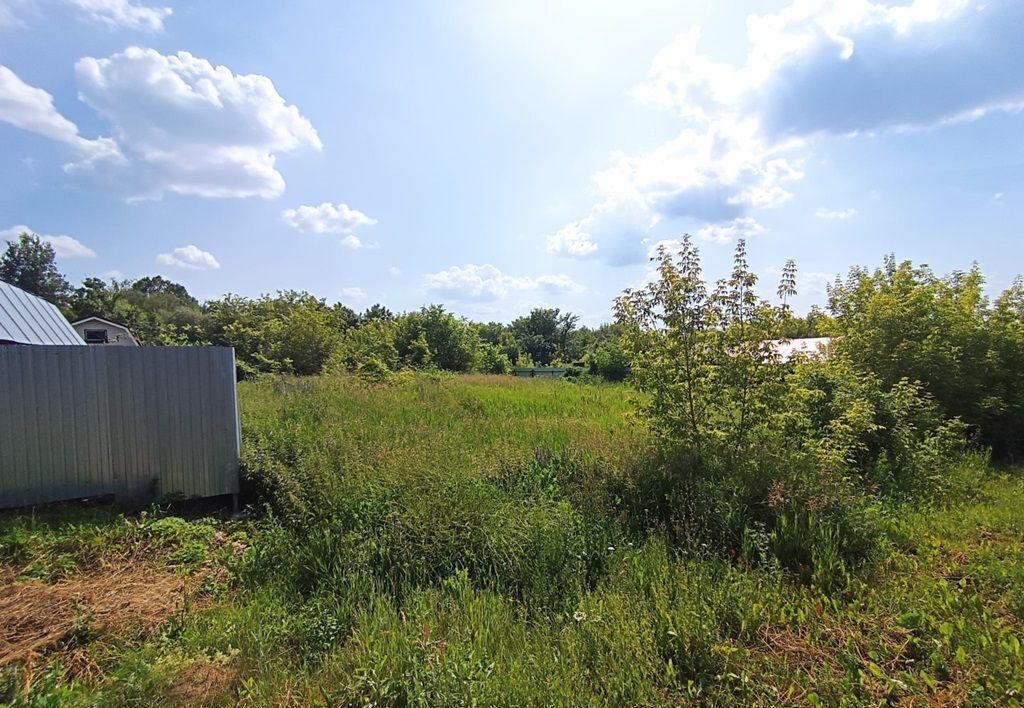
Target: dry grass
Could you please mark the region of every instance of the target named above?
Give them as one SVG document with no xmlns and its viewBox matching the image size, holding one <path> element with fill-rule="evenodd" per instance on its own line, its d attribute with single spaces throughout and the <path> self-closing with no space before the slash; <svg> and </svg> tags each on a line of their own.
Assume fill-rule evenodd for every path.
<svg viewBox="0 0 1024 708">
<path fill-rule="evenodd" d="M 215 663 L 197 663 L 188 665 L 180 671 L 167 694 L 168 704 L 178 706 L 205 706 L 215 704 L 238 679 L 238 671 L 233 667 Z"/>
<path fill-rule="evenodd" d="M 0 590 L 0 667 L 16 661 L 30 663 L 34 657 L 58 646 L 77 634 L 115 632 L 143 638 L 151 635 L 169 619 L 184 608 L 187 595 L 185 578 L 146 563 L 132 562 L 119 567 L 88 571 L 53 584 L 13 580 L 10 569 L 1 571 L 4 583 Z"/>
</svg>

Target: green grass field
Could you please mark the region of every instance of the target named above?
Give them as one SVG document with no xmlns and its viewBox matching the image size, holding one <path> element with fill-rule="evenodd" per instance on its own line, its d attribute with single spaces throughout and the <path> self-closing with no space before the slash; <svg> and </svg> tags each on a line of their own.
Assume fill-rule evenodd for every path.
<svg viewBox="0 0 1024 708">
<path fill-rule="evenodd" d="M 485 376 L 410 376 L 390 385 L 369 385 L 350 378 L 272 378 L 241 385 L 245 479 L 254 514 L 242 522 L 160 510 L 125 516 L 105 505 L 0 514 L 0 695 L 17 705 L 632 705 L 721 704 L 873 705 L 903 701 L 920 704 L 1019 704 L 1024 690 L 1024 509 L 1021 479 L 1011 470 L 991 471 L 975 496 L 944 507 L 877 506 L 873 522 L 885 531 L 876 554 L 826 589 L 768 561 L 755 536 L 743 555 L 683 544 L 649 512 L 656 491 L 644 428 L 631 419 L 627 387 Z M 24 652 L 30 632 L 43 642 Z"/>
</svg>

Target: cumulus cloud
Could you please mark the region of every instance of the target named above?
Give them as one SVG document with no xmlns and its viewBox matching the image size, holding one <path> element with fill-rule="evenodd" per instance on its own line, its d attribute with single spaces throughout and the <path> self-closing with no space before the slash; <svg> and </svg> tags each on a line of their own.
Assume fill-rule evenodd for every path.
<svg viewBox="0 0 1024 708">
<path fill-rule="evenodd" d="M 0 241 L 14 241 L 19 238 L 22 233 L 36 234 L 41 241 L 48 243 L 52 246 L 57 257 L 64 258 L 92 258 L 96 256 L 95 251 L 71 236 L 65 235 L 51 235 L 39 233 L 25 224 L 13 226 L 7 229 L 0 230 Z"/>
<path fill-rule="evenodd" d="M 362 241 L 352 232 L 357 228 L 376 224 L 377 220 L 343 203 L 333 204 L 325 202 L 318 206 L 302 205 L 296 208 L 283 210 L 282 219 L 297 230 L 319 234 L 330 233 L 338 233 L 345 234 L 342 240 L 344 246 L 354 249 L 362 247 Z"/>
<path fill-rule="evenodd" d="M 788 139 L 802 140 L 819 133 L 848 134 L 886 128 L 929 127 L 956 120 L 977 118 L 993 110 L 1017 110 L 1024 106 L 1024 80 L 1019 71 L 1024 54 L 1018 31 L 1024 20 L 1024 6 L 1016 0 L 920 0 L 898 5 L 863 1 L 799 0 L 777 13 L 749 16 L 747 23 L 751 51 L 742 66 L 716 62 L 699 52 L 699 29 L 681 35 L 654 59 L 650 82 L 638 92 L 642 97 L 675 108 L 685 117 L 705 117 L 732 113 L 755 117 L 762 132 L 772 143 Z"/>
<path fill-rule="evenodd" d="M 564 274 L 544 275 L 537 277 L 517 277 L 505 275 L 496 267 L 490 264 L 480 265 L 469 264 L 465 266 L 454 266 L 436 273 L 424 275 L 424 284 L 428 292 L 451 299 L 471 301 L 486 301 L 499 299 L 513 292 L 540 291 L 552 294 L 575 293 L 582 292 L 585 288 Z"/>
<path fill-rule="evenodd" d="M 591 237 L 603 215 L 614 214 L 622 203 L 648 212 L 652 226 L 662 217 L 684 217 L 709 225 L 726 224 L 787 200 L 795 183 L 802 178 L 802 157 L 822 136 L 844 136 L 888 130 L 929 129 L 953 122 L 974 120 L 993 111 L 1015 111 L 1024 108 L 1024 42 L 1019 41 L 1019 28 L 1024 25 L 1024 4 L 1016 0 L 914 0 L 903 4 L 840 0 L 798 0 L 775 14 L 751 15 L 746 22 L 750 49 L 745 61 L 735 64 L 715 60 L 701 49 L 699 27 L 683 33 L 654 57 L 648 81 L 634 91 L 638 100 L 673 109 L 685 126 L 678 137 L 642 156 L 616 156 L 612 167 L 594 177 L 602 195 L 594 212 L 549 236 L 549 249 L 569 256 L 609 259 L 605 242 L 636 241 L 635 228 L 601 239 Z"/>
<path fill-rule="evenodd" d="M 193 245 L 188 245 L 183 247 L 175 248 L 172 252 L 159 254 L 156 262 L 168 266 L 196 270 L 211 270 L 220 268 L 220 264 L 212 254 Z"/>
<path fill-rule="evenodd" d="M 284 177 L 275 169 L 276 155 L 306 146 L 319 149 L 323 146 L 310 121 L 280 96 L 269 77 L 253 74 L 241 75 L 186 52 L 165 56 L 154 50 L 132 47 L 106 58 L 83 57 L 75 65 L 81 99 L 109 120 L 128 163 L 118 170 L 107 170 L 106 177 L 117 181 L 137 199 L 158 199 L 166 192 L 211 197 L 278 197 L 285 189 Z"/>
<path fill-rule="evenodd" d="M 572 222 L 547 238 L 547 250 L 551 253 L 561 254 L 578 259 L 599 258 L 616 265 L 640 261 L 644 258 L 642 238 L 656 224 L 660 217 L 651 211 L 642 200 L 624 192 L 614 193 L 610 189 L 607 198 L 593 207 L 587 216 L 576 222 Z M 610 179 L 612 175 L 604 173 L 598 179 Z"/>
<path fill-rule="evenodd" d="M 89 164 L 104 158 L 116 158 L 121 155 L 115 141 L 108 138 L 87 139 L 79 135 L 78 127 L 54 108 L 52 95 L 42 89 L 28 85 L 8 67 L 0 65 L 0 120 L 19 128 L 71 146 L 81 161 Z"/>
<path fill-rule="evenodd" d="M 698 230 L 697 237 L 702 240 L 718 243 L 730 243 L 738 239 L 744 239 L 759 235 L 765 232 L 765 228 L 752 217 L 742 217 L 724 224 L 710 224 Z"/>
<path fill-rule="evenodd" d="M 366 294 L 361 287 L 354 286 L 352 287 L 346 287 L 341 289 L 341 295 L 346 298 L 353 300 L 362 300 L 366 298 Z"/>
<path fill-rule="evenodd" d="M 858 212 L 856 208 L 851 208 L 836 210 L 831 210 L 823 207 L 816 209 L 815 216 L 818 218 L 828 220 L 845 220 L 856 216 Z"/>
<path fill-rule="evenodd" d="M 79 10 L 84 17 L 111 27 L 133 30 L 160 31 L 164 28 L 164 20 L 172 14 L 172 7 L 151 6 L 129 0 L 0 0 L 0 26 L 24 24 L 23 15 L 36 13 L 46 5 L 58 5 L 57 12 L 63 11 L 60 7 L 69 5 Z"/>
</svg>

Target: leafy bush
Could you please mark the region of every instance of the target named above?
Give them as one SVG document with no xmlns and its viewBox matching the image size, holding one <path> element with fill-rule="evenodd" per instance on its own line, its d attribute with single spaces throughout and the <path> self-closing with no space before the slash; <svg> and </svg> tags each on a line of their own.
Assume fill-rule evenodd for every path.
<svg viewBox="0 0 1024 708">
<path fill-rule="evenodd" d="M 882 267 L 871 272 L 864 268 L 853 268 L 844 282 L 838 280 L 829 290 L 830 308 L 835 316 L 833 327 L 838 352 L 849 359 L 859 371 L 878 377 L 884 387 L 894 386 L 903 379 L 918 383 L 934 398 L 944 416 L 961 418 L 997 456 L 1010 457 L 1021 452 L 1020 436 L 1010 433 L 1024 423 L 1024 401 L 1019 394 L 1024 377 L 1024 284 L 1019 279 L 992 304 L 984 295 L 984 279 L 977 267 L 940 278 L 926 267 L 916 267 L 908 261 L 899 263 L 890 255 Z"/>
<path fill-rule="evenodd" d="M 647 396 L 638 407 L 658 441 L 661 459 L 644 469 L 633 492 L 640 496 L 627 503 L 633 513 L 668 530 L 678 544 L 702 544 L 736 554 L 754 533 L 768 532 L 775 558 L 809 582 L 832 588 L 848 569 L 863 564 L 880 532 L 869 511 L 879 497 L 934 500 L 966 488 L 979 465 L 970 463 L 961 423 L 946 422 L 939 407 L 919 386 L 904 379 L 889 383 L 853 366 L 847 358 L 781 362 L 770 342 L 789 317 L 786 307 L 773 307 L 753 295 L 756 278 L 747 268 L 744 244 L 738 245 L 732 275 L 711 290 L 703 281 L 697 249 L 686 238 L 676 258 L 662 248 L 656 257 L 660 277 L 640 291 L 628 291 L 616 302 L 627 352 L 633 359 L 633 382 Z M 796 271 L 788 263 L 779 293 L 792 295 Z M 950 461 L 960 461 L 957 478 L 949 477 Z"/>
<path fill-rule="evenodd" d="M 598 347 L 590 357 L 589 364 L 591 373 L 598 375 L 608 381 L 624 381 L 630 373 L 630 360 L 620 341 L 613 341 Z"/>
<path fill-rule="evenodd" d="M 380 319 L 371 319 L 360 326 L 348 329 L 342 334 L 336 347 L 326 364 L 325 371 L 330 374 L 345 373 L 353 373 L 362 378 L 373 381 L 386 380 L 398 367 L 399 356 L 395 344 L 394 326 L 390 322 Z"/>
</svg>

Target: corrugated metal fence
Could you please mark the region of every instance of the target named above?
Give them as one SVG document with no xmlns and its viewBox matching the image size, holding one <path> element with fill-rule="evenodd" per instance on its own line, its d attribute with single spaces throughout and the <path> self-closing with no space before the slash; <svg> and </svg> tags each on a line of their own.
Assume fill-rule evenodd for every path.
<svg viewBox="0 0 1024 708">
<path fill-rule="evenodd" d="M 111 494 L 135 501 L 181 496 L 211 496 L 238 492 L 240 434 L 236 392 L 234 353 L 230 348 L 162 347 L 0 346 L 0 508 Z"/>
</svg>

